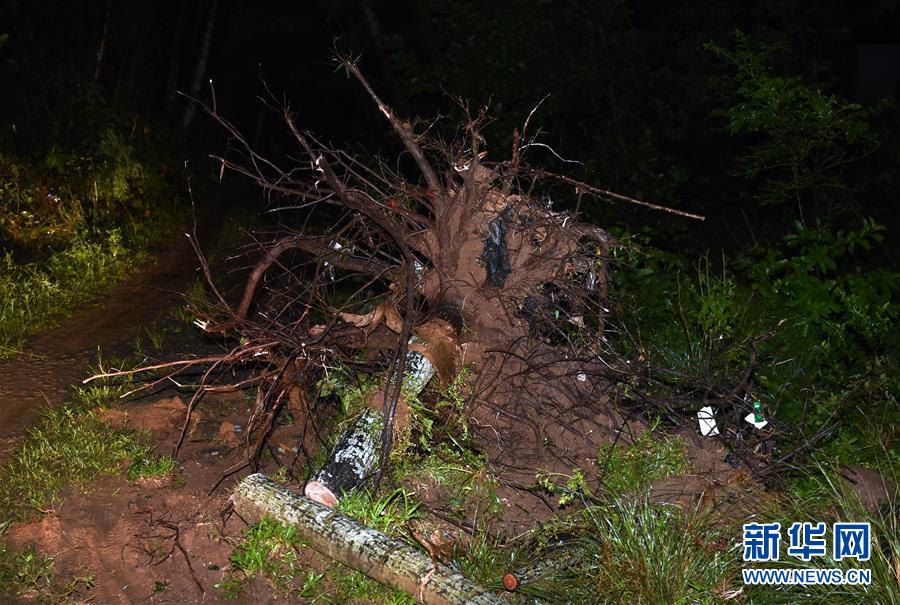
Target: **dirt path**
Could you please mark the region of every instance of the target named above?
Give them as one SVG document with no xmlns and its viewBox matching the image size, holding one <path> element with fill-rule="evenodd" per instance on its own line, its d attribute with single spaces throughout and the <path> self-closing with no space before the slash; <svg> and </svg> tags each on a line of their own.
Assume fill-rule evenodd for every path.
<svg viewBox="0 0 900 605">
<path fill-rule="evenodd" d="M 89 365 L 96 362 L 98 346 L 106 352 L 132 342 L 139 329 L 155 320 L 164 312 L 181 301 L 181 295 L 194 275 L 198 263 L 190 244 L 184 236 L 174 238 L 162 252 L 157 263 L 121 284 L 96 303 L 85 308 L 56 327 L 32 337 L 23 354 L 0 363 L 0 464 L 5 460 L 10 450 L 19 442 L 34 423 L 42 406 L 60 404 L 73 384 L 79 383 Z"/>
</svg>

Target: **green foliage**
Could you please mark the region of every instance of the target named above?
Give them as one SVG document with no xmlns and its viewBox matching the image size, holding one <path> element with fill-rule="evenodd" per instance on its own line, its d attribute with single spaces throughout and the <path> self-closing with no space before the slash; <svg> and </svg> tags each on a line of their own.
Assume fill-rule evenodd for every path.
<svg viewBox="0 0 900 605">
<path fill-rule="evenodd" d="M 53 569 L 54 563 L 53 559 L 37 552 L 31 547 L 21 550 L 13 550 L 0 542 L 0 600 L 7 602 L 35 602 L 45 604 L 70 603 L 80 588 L 90 589 L 94 584 L 93 574 L 74 577 L 63 584 L 59 583 L 54 576 Z"/>
<path fill-rule="evenodd" d="M 635 435 L 630 444 L 609 443 L 599 447 L 597 457 L 598 477 L 602 492 L 596 495 L 590 488 L 588 478 L 582 469 L 573 469 L 571 475 L 556 473 L 538 473 L 535 480 L 540 487 L 553 494 L 559 494 L 559 505 L 563 506 L 575 502 L 591 502 L 608 495 L 614 497 L 626 494 L 644 493 L 656 479 L 684 474 L 689 469 L 684 440 L 677 436 L 665 435 L 655 426 L 646 429 Z"/>
<path fill-rule="evenodd" d="M 507 543 L 498 536 L 486 531 L 482 531 L 466 542 L 464 556 L 458 556 L 456 560 L 464 575 L 486 590 L 502 590 L 502 571 L 516 569 L 529 561 L 527 552 Z M 523 594 L 530 594 L 526 589 Z"/>
<path fill-rule="evenodd" d="M 642 491 L 657 479 L 680 475 L 688 471 L 688 464 L 684 441 L 681 437 L 663 435 L 659 430 L 646 429 L 634 437 L 632 444 L 626 445 L 612 443 L 604 445 L 599 448 L 597 459 L 598 466 L 601 470 L 601 483 L 606 491 L 611 494 L 619 494 Z"/>
<path fill-rule="evenodd" d="M 741 339 L 753 321 L 753 315 L 748 313 L 750 300 L 749 294 L 740 288 L 735 276 L 724 265 L 718 270 L 713 270 L 713 265 L 707 256 L 699 256 L 692 265 L 687 258 L 651 247 L 646 236 L 635 236 L 628 247 L 616 252 L 618 268 L 613 277 L 613 286 L 616 292 L 617 314 L 623 316 L 634 337 L 623 341 L 629 355 L 644 356 L 671 369 L 687 373 L 704 373 L 711 363 L 721 363 L 739 358 L 744 359 Z"/>
<path fill-rule="evenodd" d="M 17 351 L 27 335 L 49 324 L 79 305 L 107 290 L 147 258 L 145 252 L 128 250 L 118 229 L 113 229 L 101 238 L 90 238 L 83 234 L 74 237 L 66 248 L 52 254 L 40 262 L 18 264 L 8 251 L 0 261 L 0 356 L 6 356 Z"/>
<path fill-rule="evenodd" d="M 389 588 L 369 578 L 358 571 L 338 565 L 333 565 L 330 571 L 330 579 L 334 585 L 334 589 L 317 595 L 326 602 L 360 604 L 376 603 L 388 605 L 413 605 L 417 602 L 413 597 L 401 591 Z"/>
<path fill-rule="evenodd" d="M 900 274 L 881 264 L 879 253 L 885 228 L 867 219 L 857 228 L 804 227 L 800 224 L 777 245 L 751 250 L 732 261 L 724 258 L 718 270 L 711 272 L 709 260 L 699 259 L 695 277 L 684 258 L 647 247 L 619 252 L 620 266 L 613 283 L 623 307 L 619 311 L 634 337 L 620 340 L 629 355 L 644 355 L 654 362 L 686 374 L 711 378 L 721 385 L 736 384 L 749 361 L 751 340 L 772 330 L 773 336 L 760 345 L 753 379 L 755 394 L 777 417 L 811 436 L 830 422 L 838 425 L 824 446 L 844 462 L 864 462 L 886 445 L 890 451 L 897 438 L 885 428 L 898 422 L 897 339 L 892 327 L 897 323 Z"/>
<path fill-rule="evenodd" d="M 738 31 L 732 49 L 710 43 L 706 46 L 736 68 L 737 91 L 741 101 L 718 113 L 726 118 L 728 131 L 750 141 L 749 149 L 743 157 L 739 174 L 759 183 L 757 193 L 762 204 L 796 203 L 801 201 L 824 202 L 830 205 L 846 201 L 851 193 L 846 181 L 846 165 L 868 157 L 879 144 L 871 125 L 872 111 L 834 95 L 828 95 L 794 77 L 778 76 L 772 67 L 773 55 L 781 49 L 775 46 L 755 48 L 747 36 Z"/>
<path fill-rule="evenodd" d="M 149 259 L 151 249 L 171 234 L 172 227 L 183 219 L 174 195 L 169 190 L 159 170 L 150 167 L 159 163 L 160 148 L 145 141 L 136 142 L 133 121 L 131 134 L 126 136 L 123 126 L 108 120 L 88 137 L 68 146 L 58 140 L 28 157 L 0 152 L 0 244 L 5 250 L 0 262 L 0 357 L 15 352 L 27 336 L 113 286 Z"/>
<path fill-rule="evenodd" d="M 737 528 L 715 521 L 708 510 L 684 510 L 679 507 L 654 504 L 645 497 L 634 500 L 619 499 L 607 504 L 588 507 L 580 516 L 582 525 L 574 528 L 581 553 L 576 562 L 552 580 L 565 587 L 562 603 L 719 603 L 725 601 L 727 590 L 736 588 L 739 580 L 740 559 L 733 546 Z"/>
<path fill-rule="evenodd" d="M 226 598 L 240 598 L 248 580 L 258 577 L 269 581 L 289 598 L 306 602 L 351 603 L 393 603 L 399 605 L 412 605 L 413 599 L 403 593 L 387 588 L 356 571 L 333 562 L 329 563 L 323 571 L 318 571 L 310 564 L 315 561 L 320 568 L 321 558 L 315 554 L 298 535 L 295 529 L 265 518 L 257 524 L 245 530 L 243 539 L 235 548 L 229 558 L 233 569 L 216 587 L 224 591 Z"/>
<path fill-rule="evenodd" d="M 583 470 L 579 468 L 574 468 L 571 475 L 567 475 L 559 473 L 538 473 L 536 476 L 536 482 L 538 486 L 551 493 L 556 494 L 560 494 L 559 501 L 559 506 L 565 506 L 576 501 L 585 501 L 593 496 Z M 561 479 L 566 481 L 562 484 L 558 483 Z"/>
<path fill-rule="evenodd" d="M 176 460 L 169 456 L 149 456 L 138 459 L 130 465 L 127 472 L 127 476 L 130 481 L 138 481 L 143 479 L 160 478 L 168 476 L 177 468 L 178 464 Z"/>
<path fill-rule="evenodd" d="M 381 496 L 373 495 L 369 490 L 361 489 L 344 496 L 338 504 L 338 509 L 342 512 L 366 526 L 373 528 L 389 536 L 395 536 L 412 520 L 420 516 L 418 511 L 420 504 L 411 493 L 402 488 L 397 488 Z"/>
<path fill-rule="evenodd" d="M 23 445 L 11 455 L 0 475 L 0 522 L 13 522 L 25 519 L 46 508 L 58 500 L 60 492 L 71 486 L 86 485 L 101 475 L 119 473 L 126 462 L 151 458 L 151 448 L 146 443 L 147 437 L 144 433 L 112 427 L 95 408 L 97 402 L 105 399 L 111 393 L 122 393 L 125 386 L 112 387 L 108 386 L 79 390 L 71 402 L 45 410 L 36 427 L 31 430 Z"/>
<path fill-rule="evenodd" d="M 303 565 L 299 551 L 305 544 L 299 537 L 295 529 L 264 517 L 262 521 L 244 531 L 244 538 L 232 552 L 229 558 L 234 571 L 228 575 L 224 581 L 216 586 L 224 591 L 229 598 L 237 598 L 243 590 L 245 580 L 233 572 L 240 572 L 245 579 L 260 576 L 265 577 L 272 581 L 279 589 L 297 596 L 312 596 L 323 575 L 310 572 L 302 574 Z M 294 585 L 302 575 L 302 583 L 299 587 Z"/>
<path fill-rule="evenodd" d="M 878 425 L 895 424 L 899 420 L 896 400 L 897 386 L 897 341 L 892 329 L 898 318 L 897 298 L 900 293 L 900 274 L 885 267 L 870 266 L 885 229 L 871 221 L 865 221 L 858 230 L 832 230 L 821 226 L 815 229 L 797 226 L 795 232 L 786 236 L 782 249 L 749 257 L 745 264 L 754 291 L 773 321 L 780 314 L 784 321 L 779 329 L 779 339 L 771 345 L 771 364 L 760 371 L 760 381 L 783 402 L 778 408 L 785 418 L 795 422 L 806 417 L 808 434 L 831 419 L 840 419 L 841 429 L 835 437 L 833 453 L 846 461 L 864 462 L 877 442 Z"/>
<path fill-rule="evenodd" d="M 341 365 L 333 367 L 328 365 L 324 369 L 324 376 L 317 382 L 316 389 L 317 397 L 326 397 L 333 396 L 337 398 L 340 403 L 342 416 L 346 418 L 353 418 L 359 413 L 366 409 L 368 397 L 377 386 L 375 376 L 361 374 L 346 366 Z"/>
<path fill-rule="evenodd" d="M 585 506 L 565 518 L 542 528 L 531 545 L 520 545 L 506 569 L 517 569 L 558 557 L 563 563 L 549 566 L 550 572 L 522 588 L 550 603 L 632 603 L 725 604 L 741 598 L 758 605 L 789 603 L 836 603 L 840 605 L 899 602 L 896 563 L 900 558 L 900 520 L 897 516 L 898 494 L 893 494 L 875 510 L 864 509 L 853 487 L 839 476 L 836 466 L 815 465 L 804 477 L 804 488 L 788 492 L 771 492 L 759 499 L 752 518 L 760 522 L 824 521 L 828 525 L 838 521 L 871 523 L 874 539 L 871 559 L 863 564 L 853 560 L 835 561 L 829 557 L 814 558 L 807 562 L 785 556 L 772 567 L 871 568 L 872 584 L 867 587 L 821 585 L 803 587 L 743 586 L 740 570 L 748 565 L 742 559 L 740 539 L 744 519 L 701 500 L 694 508 L 653 503 L 648 492 L 585 498 Z M 896 468 L 884 459 L 883 451 L 881 467 L 887 485 L 897 485 Z"/>
<path fill-rule="evenodd" d="M 50 588 L 52 584 L 53 561 L 48 557 L 36 553 L 32 547 L 20 552 L 15 552 L 0 544 L 0 596 L 14 597 L 21 595 L 27 591 L 39 593 Z"/>
<path fill-rule="evenodd" d="M 430 383 L 428 389 L 420 396 L 414 392 L 420 389 L 411 390 L 404 385 L 404 399 L 409 407 L 411 416 L 410 427 L 411 433 L 417 436 L 416 446 L 427 455 L 433 452 L 443 444 L 445 451 L 456 450 L 459 455 L 465 456 L 470 450 L 468 421 L 465 413 L 466 393 L 471 377 L 471 369 L 467 366 L 461 369 L 450 384 L 442 388 Z M 401 450 L 410 445 L 406 435 L 399 445 Z"/>
</svg>

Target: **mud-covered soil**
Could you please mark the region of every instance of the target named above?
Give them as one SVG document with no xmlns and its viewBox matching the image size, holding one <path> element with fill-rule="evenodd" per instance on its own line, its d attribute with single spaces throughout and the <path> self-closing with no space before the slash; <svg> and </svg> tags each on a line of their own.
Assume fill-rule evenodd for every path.
<svg viewBox="0 0 900 605">
<path fill-rule="evenodd" d="M 124 474 L 103 479 L 88 487 L 69 490 L 61 496 L 62 504 L 46 512 L 39 521 L 15 526 L 5 538 L 15 549 L 30 546 L 54 559 L 54 574 L 59 580 L 92 575 L 93 588 L 80 590 L 77 599 L 93 603 L 262 603 L 283 601 L 286 595 L 263 580 L 250 581 L 236 602 L 215 585 L 225 580 L 230 569 L 229 556 L 247 526 L 228 506 L 233 487 L 250 469 L 241 468 L 220 482 L 223 475 L 246 461 L 243 427 L 253 402 L 240 392 L 210 396 L 195 412 L 180 453 L 178 470 L 166 480 L 127 481 Z M 442 487 L 428 481 L 406 483 L 429 510 L 438 511 L 429 522 L 465 539 L 462 529 L 442 522 L 440 518 L 463 513 L 466 519 L 482 521 L 479 528 L 514 536 L 561 512 L 552 496 L 535 493 L 518 484 L 496 484 L 490 496 L 501 505 L 490 515 L 485 514 L 488 493 L 473 495 L 460 507 L 448 502 Z M 752 498 L 753 487 L 745 475 L 719 463 L 721 452 L 711 441 L 688 448 L 693 468 L 689 475 L 661 480 L 652 491 L 657 500 L 689 504 L 701 496 L 715 498 L 731 510 Z M 131 403 L 102 412 L 110 424 L 149 429 L 160 453 L 168 453 L 185 419 L 185 401 L 176 395 Z M 260 471 L 273 475 L 278 469 L 273 457 L 290 467 L 299 446 L 315 448 L 311 434 L 304 435 L 300 423 L 278 426 L 271 440 L 273 447 Z M 301 494 L 304 476 L 287 481 L 288 487 Z M 310 557 L 309 566 L 322 569 L 322 560 Z"/>
<path fill-rule="evenodd" d="M 62 503 L 33 523 L 17 525 L 4 537 L 15 548 L 30 546 L 54 559 L 54 575 L 60 583 L 75 577 L 93 576 L 93 589 L 82 588 L 77 598 L 92 603 L 235 603 L 213 586 L 224 579 L 228 569 L 228 556 L 246 525 L 235 515 L 228 515 L 227 502 L 234 482 L 247 473 L 235 474 L 211 494 L 210 490 L 228 468 L 244 460 L 241 428 L 249 410 L 242 394 L 218 396 L 214 405 L 198 410 L 179 457 L 183 462 L 171 477 L 130 482 L 122 475 L 105 478 L 85 488 L 70 489 L 61 496 Z M 176 396 L 152 402 L 135 402 L 103 413 L 111 424 L 150 429 L 161 453 L 168 452 L 184 421 L 185 402 Z M 267 602 L 278 599 L 262 584 L 250 584 L 239 602 Z M 282 440 L 296 439 L 297 435 L 285 435 Z"/>
</svg>

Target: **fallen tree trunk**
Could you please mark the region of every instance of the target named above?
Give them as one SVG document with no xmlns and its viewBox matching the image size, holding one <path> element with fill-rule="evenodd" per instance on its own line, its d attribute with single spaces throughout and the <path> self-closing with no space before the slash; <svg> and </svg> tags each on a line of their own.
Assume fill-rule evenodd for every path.
<svg viewBox="0 0 900 605">
<path fill-rule="evenodd" d="M 427 605 L 501 605 L 504 600 L 479 587 L 462 575 L 406 544 L 389 538 L 383 534 L 360 524 L 339 512 L 304 497 L 293 494 L 258 472 L 247 477 L 236 488 L 232 496 L 236 511 L 248 522 L 256 522 L 267 516 L 282 523 L 296 528 L 300 536 L 319 552 L 380 582 L 403 591 Z"/>
<path fill-rule="evenodd" d="M 355 419 L 339 438 L 327 462 L 306 485 L 304 491 L 305 497 L 330 507 L 336 506 L 342 496 L 359 487 L 376 471 L 379 460 L 379 447 L 386 416 L 379 410 L 384 400 L 384 392 L 397 382 L 395 375 L 385 386 L 370 395 L 367 409 Z M 437 372 L 436 368 L 421 350 L 410 350 L 406 357 L 406 372 L 403 378 L 403 394 L 418 395 Z M 419 344 L 414 336 L 409 345 Z"/>
<path fill-rule="evenodd" d="M 581 555 L 580 549 L 572 545 L 562 545 L 543 553 L 540 559 L 525 567 L 503 574 L 502 581 L 505 589 L 511 592 L 515 591 L 526 585 L 534 583 L 568 569 L 572 569 Z"/>
<path fill-rule="evenodd" d="M 361 413 L 339 438 L 327 462 L 311 481 L 306 484 L 304 491 L 305 497 L 330 507 L 336 506 L 342 496 L 350 492 L 366 481 L 375 469 L 378 459 L 378 446 L 385 418 L 382 413 L 372 409 L 368 409 Z"/>
</svg>

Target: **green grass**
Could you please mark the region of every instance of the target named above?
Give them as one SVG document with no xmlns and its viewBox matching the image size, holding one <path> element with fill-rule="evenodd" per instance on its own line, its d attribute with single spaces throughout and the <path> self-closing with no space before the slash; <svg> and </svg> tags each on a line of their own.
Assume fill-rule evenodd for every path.
<svg viewBox="0 0 900 605">
<path fill-rule="evenodd" d="M 165 238 L 178 220 L 177 212 L 160 212 L 154 223 L 133 221 L 122 228 L 111 228 L 99 234 L 89 235 L 84 231 L 78 231 L 68 242 L 66 246 L 44 255 L 34 262 L 18 263 L 8 251 L 0 260 L 0 358 L 12 356 L 20 352 L 27 337 L 36 331 L 52 325 L 78 307 L 98 297 L 132 274 L 152 258 L 151 249 Z M 149 331 L 146 336 L 155 344 L 155 334 Z"/>
<path fill-rule="evenodd" d="M 151 259 L 153 248 L 171 236 L 175 226 L 185 222 L 185 213 L 155 173 L 144 171 L 129 149 L 121 148 L 119 162 L 92 163 L 88 157 L 71 156 L 78 166 L 60 165 L 57 173 L 0 152 L 0 244 L 5 252 L 0 257 L 0 358 L 18 354 L 28 336 L 70 314 L 76 308 L 106 292 Z"/>
<path fill-rule="evenodd" d="M 398 535 L 402 529 L 412 520 L 420 516 L 419 509 L 420 503 L 414 498 L 413 494 L 401 488 L 397 488 L 383 495 L 377 496 L 372 494 L 370 490 L 361 489 L 344 496 L 339 503 L 337 508 L 346 515 L 365 525 L 392 537 Z"/>
<path fill-rule="evenodd" d="M 308 576 L 301 587 L 297 587 L 295 583 L 302 573 L 300 550 L 305 544 L 299 537 L 295 528 L 285 526 L 275 521 L 266 518 L 244 531 L 243 540 L 238 544 L 229 557 L 233 571 L 216 587 L 222 589 L 228 598 L 237 598 L 243 590 L 247 579 L 259 576 L 269 579 L 275 586 L 288 593 L 301 592 L 308 582 L 313 589 L 315 582 Z"/>
<path fill-rule="evenodd" d="M 144 433 L 128 429 L 118 429 L 105 422 L 96 408 L 124 390 L 126 385 L 114 387 L 107 384 L 75 391 L 72 400 L 61 406 L 46 409 L 37 424 L 29 433 L 23 445 L 8 460 L 0 478 L 0 523 L 16 522 L 30 517 L 52 505 L 66 488 L 78 485 L 87 485 L 101 475 L 120 473 L 125 464 L 135 460 L 150 460 L 152 450 Z"/>
<path fill-rule="evenodd" d="M 86 588 L 93 587 L 93 575 L 89 574 L 72 578 L 62 585 L 56 581 L 53 570 L 54 562 L 52 558 L 38 553 L 32 548 L 17 551 L 7 548 L 0 542 L 0 602 L 19 602 L 23 601 L 43 603 L 58 603 L 67 602 L 78 590 L 82 585 Z"/>
<path fill-rule="evenodd" d="M 522 587 L 520 592 L 554 603 L 730 604 L 783 605 L 798 603 L 850 605 L 895 605 L 900 603 L 900 503 L 896 494 L 875 511 L 866 510 L 847 484 L 838 479 L 835 471 L 821 467 L 805 478 L 802 497 L 797 491 L 769 492 L 761 501 L 752 521 L 780 521 L 784 531 L 794 521 L 855 522 L 870 522 L 873 535 L 872 555 L 869 561 L 833 560 L 830 555 L 805 562 L 784 554 L 776 564 L 747 564 L 742 559 L 742 524 L 751 520 L 721 515 L 709 502 L 688 508 L 651 502 L 647 491 L 613 497 L 608 494 L 584 496 L 584 508 L 542 528 L 531 541 L 518 549 L 510 564 L 515 568 L 551 556 L 545 546 L 565 539 L 568 558 L 559 570 Z M 742 567 L 871 569 L 871 586 L 748 587 L 742 584 Z M 503 567 L 508 548 L 483 537 L 460 564 L 470 574 L 490 587 L 491 572 Z M 896 483 L 896 475 L 886 474 L 886 479 Z"/>
<path fill-rule="evenodd" d="M 597 462 L 601 471 L 600 480 L 604 488 L 611 494 L 617 494 L 636 491 L 647 487 L 654 481 L 665 477 L 681 475 L 689 468 L 684 441 L 681 437 L 663 434 L 659 429 L 649 428 L 635 436 L 631 444 L 626 445 L 613 443 L 603 445 L 598 449 Z"/>
<path fill-rule="evenodd" d="M 728 591 L 735 588 L 739 577 L 739 563 L 734 546 L 735 528 L 715 523 L 709 512 L 701 509 L 683 510 L 678 507 L 653 504 L 646 498 L 616 500 L 604 505 L 594 505 L 585 509 L 581 515 L 585 525 L 579 530 L 578 544 L 582 551 L 578 563 L 556 580 L 570 584 L 566 594 L 567 602 L 681 604 L 722 602 Z"/>
<path fill-rule="evenodd" d="M 38 554 L 31 548 L 17 552 L 11 550 L 0 545 L 0 595 L 11 597 L 17 596 L 29 590 L 38 593 L 50 589 L 52 585 L 52 577 L 53 561 L 48 557 Z"/>
<path fill-rule="evenodd" d="M 238 599 L 245 589 L 248 581 L 258 578 L 268 581 L 279 591 L 292 600 L 304 602 L 341 603 L 380 603 L 401 605 L 412 605 L 415 601 L 407 595 L 386 587 L 356 571 L 334 562 L 323 563 L 322 557 L 310 549 L 298 535 L 296 529 L 266 518 L 244 531 L 243 539 L 235 548 L 230 556 L 232 569 L 216 587 L 224 592 L 227 598 Z"/>
<path fill-rule="evenodd" d="M 133 271 L 135 266 L 146 259 L 145 254 L 128 251 L 118 230 L 113 230 L 101 241 L 94 241 L 84 236 L 78 236 L 64 249 L 54 253 L 39 263 L 17 264 L 8 252 L 0 261 L 0 357 L 12 355 L 20 351 L 26 337 L 35 331 L 50 324 L 66 312 L 105 291 Z"/>
<path fill-rule="evenodd" d="M 128 467 L 127 476 L 130 481 L 136 481 L 149 479 L 166 477 L 172 474 L 178 465 L 178 462 L 170 456 L 148 456 L 136 460 Z"/>
</svg>

